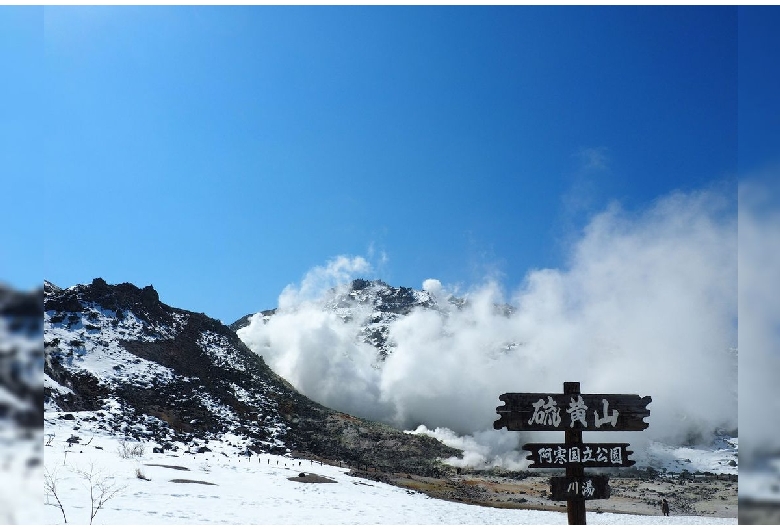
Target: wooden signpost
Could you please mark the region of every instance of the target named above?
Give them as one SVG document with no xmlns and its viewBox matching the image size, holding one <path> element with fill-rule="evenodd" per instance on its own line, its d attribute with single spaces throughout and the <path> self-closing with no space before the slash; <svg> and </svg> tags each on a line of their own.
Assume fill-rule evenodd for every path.
<svg viewBox="0 0 780 530">
<path fill-rule="evenodd" d="M 644 420 L 650 413 L 646 407 L 652 401 L 651 397 L 623 394 L 580 394 L 580 382 L 564 382 L 562 394 L 514 393 L 502 394 L 499 398 L 506 405 L 497 407 L 496 412 L 502 417 L 494 422 L 494 429 L 541 431 L 565 431 L 565 444 L 524 444 L 523 449 L 532 453 L 527 458 L 533 462 L 528 468 L 565 468 L 566 476 L 551 478 L 551 499 L 567 501 L 568 524 L 586 524 L 585 500 L 609 498 L 608 477 L 603 475 L 585 476 L 584 467 L 629 467 L 636 463 L 627 457 L 631 454 L 626 443 L 582 443 L 582 431 L 641 431 L 649 426 Z"/>
<path fill-rule="evenodd" d="M 577 392 L 566 392 L 562 394 L 514 393 L 503 394 L 498 398 L 505 402 L 505 406 L 498 406 L 496 410 L 502 417 L 493 423 L 496 430 L 506 426 L 508 430 L 551 431 L 564 431 L 570 429 L 582 431 L 640 431 L 646 429 L 649 425 L 642 420 L 651 413 L 645 407 L 652 401 L 649 396 L 643 398 L 637 395 L 616 394 L 612 395 L 604 394 L 581 395 Z"/>
</svg>

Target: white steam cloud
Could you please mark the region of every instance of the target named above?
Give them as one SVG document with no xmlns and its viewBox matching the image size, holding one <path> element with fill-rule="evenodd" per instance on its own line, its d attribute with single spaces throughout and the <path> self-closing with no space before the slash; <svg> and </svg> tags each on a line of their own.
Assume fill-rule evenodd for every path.
<svg viewBox="0 0 780 530">
<path fill-rule="evenodd" d="M 777 381 L 780 372 L 780 270 L 780 171 L 772 170 L 766 175 L 759 175 L 741 182 L 739 194 L 739 330 L 740 362 L 739 379 L 740 391 L 739 414 L 741 436 L 740 453 L 747 467 L 759 464 L 757 459 L 764 455 L 780 453 L 780 430 L 776 420 L 780 415 L 780 397 L 777 391 Z"/>
<path fill-rule="evenodd" d="M 354 257 L 338 256 L 323 267 L 315 267 L 306 274 L 300 286 L 288 285 L 283 291 L 279 298 L 279 309 L 283 311 L 290 309 L 294 309 L 311 301 L 319 299 L 325 295 L 328 290 L 348 282 L 357 275 L 370 273 L 372 268 L 369 262 L 363 257 Z"/>
<path fill-rule="evenodd" d="M 390 324 L 390 340 L 396 345 L 385 362 L 378 362 L 375 349 L 356 338 L 363 314 L 347 322 L 323 308 L 323 284 L 334 286 L 372 269 L 365 259 L 341 257 L 309 273 L 297 288 L 290 285 L 279 298 L 279 311 L 266 324 L 259 314 L 239 334 L 243 341 L 304 394 L 330 407 L 427 433 L 465 451 L 461 465 L 499 465 L 514 469 L 526 466 L 519 448 L 521 433 L 492 430 L 499 395 L 506 392 L 561 392 L 563 381 L 581 381 L 583 393 L 626 393 L 652 396 L 650 428 L 642 433 L 619 433 L 617 441 L 640 443 L 649 439 L 678 444 L 720 429 L 737 427 L 737 221 L 733 201 L 720 192 L 706 191 L 667 196 L 645 211 L 632 214 L 615 205 L 593 218 L 574 247 L 565 270 L 532 270 L 508 301 L 502 298 L 502 287 L 490 280 L 461 294 L 470 302 L 459 311 L 450 306 L 448 311 L 416 310 Z M 436 279 L 426 279 L 422 287 L 444 307 L 451 292 Z M 510 303 L 516 310 L 508 316 L 496 310 L 496 304 Z"/>
</svg>

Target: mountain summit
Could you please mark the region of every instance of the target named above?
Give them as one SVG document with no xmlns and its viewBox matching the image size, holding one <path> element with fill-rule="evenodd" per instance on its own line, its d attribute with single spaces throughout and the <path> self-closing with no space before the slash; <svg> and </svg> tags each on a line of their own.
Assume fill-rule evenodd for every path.
<svg viewBox="0 0 780 530">
<path fill-rule="evenodd" d="M 467 299 L 442 292 L 437 281 L 432 281 L 440 289 L 415 289 L 407 287 L 394 287 L 378 279 L 374 280 L 356 279 L 348 283 L 331 289 L 317 302 L 322 311 L 336 315 L 345 323 L 355 323 L 359 325 L 356 340 L 373 346 L 377 351 L 377 361 L 384 361 L 396 346 L 390 337 L 390 328 L 392 323 L 416 310 L 435 311 L 445 316 L 470 306 L 471 302 Z M 254 318 L 260 318 L 265 324 L 278 313 L 278 309 L 269 309 L 260 312 L 246 315 L 231 324 L 230 329 L 237 332 L 250 326 Z M 494 304 L 494 310 L 497 315 L 510 316 L 516 309 L 507 304 Z"/>
</svg>

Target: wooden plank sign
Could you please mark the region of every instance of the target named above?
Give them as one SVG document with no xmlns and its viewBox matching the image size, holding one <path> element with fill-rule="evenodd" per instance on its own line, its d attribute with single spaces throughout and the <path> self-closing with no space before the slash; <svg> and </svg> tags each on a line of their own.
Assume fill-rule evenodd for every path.
<svg viewBox="0 0 780 530">
<path fill-rule="evenodd" d="M 630 467 L 636 463 L 627 457 L 634 452 L 627 450 L 629 443 L 601 443 L 559 444 L 548 444 L 528 443 L 521 448 L 532 453 L 526 458 L 533 462 L 528 468 L 565 468 L 571 466 L 594 467 Z"/>
<path fill-rule="evenodd" d="M 650 413 L 646 406 L 653 400 L 650 396 L 642 397 L 638 395 L 620 394 L 579 394 L 505 393 L 498 398 L 506 404 L 495 409 L 501 417 L 493 423 L 495 429 L 506 428 L 511 431 L 527 430 L 532 431 L 641 431 L 649 426 L 644 420 Z"/>
<path fill-rule="evenodd" d="M 610 494 L 607 476 L 585 476 L 584 467 L 629 467 L 636 463 L 628 458 L 633 452 L 628 450 L 629 443 L 583 443 L 583 431 L 641 431 L 649 426 L 644 420 L 650 413 L 646 406 L 653 400 L 648 396 L 643 397 L 633 394 L 580 394 L 580 382 L 563 382 L 563 394 L 521 393 L 505 393 L 498 397 L 505 404 L 496 408 L 500 418 L 494 422 L 494 429 L 506 428 L 510 431 L 565 431 L 565 440 L 563 444 L 527 443 L 522 448 L 532 453 L 526 458 L 532 461 L 528 468 L 565 468 L 566 476 L 550 478 L 552 501 L 567 501 L 567 516 L 569 524 L 585 525 L 586 521 L 585 500 L 608 499 Z"/>
<path fill-rule="evenodd" d="M 608 499 L 610 496 L 610 489 L 607 476 L 594 475 L 596 476 L 585 476 L 576 478 L 562 477 L 551 477 L 550 481 L 551 489 L 550 498 L 555 501 L 578 501 L 601 499 Z"/>
</svg>

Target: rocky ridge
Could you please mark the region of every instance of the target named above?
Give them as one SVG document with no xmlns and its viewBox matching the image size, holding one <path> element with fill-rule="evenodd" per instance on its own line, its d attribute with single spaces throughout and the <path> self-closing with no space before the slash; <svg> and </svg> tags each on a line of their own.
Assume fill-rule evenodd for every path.
<svg viewBox="0 0 780 530">
<path fill-rule="evenodd" d="M 140 288 L 128 283 L 109 285 L 99 277 L 90 284 L 62 289 L 46 281 L 44 288 L 44 389 L 46 409 L 67 412 L 90 410 L 96 424 L 127 439 L 155 440 L 161 450 L 174 450 L 179 442 L 203 449 L 210 439 L 230 436 L 238 452 L 293 453 L 342 462 L 355 467 L 437 475 L 443 469 L 438 459 L 460 454 L 431 438 L 411 435 L 323 407 L 298 393 L 243 344 L 231 329 L 206 315 L 175 308 L 162 303 L 152 285 Z"/>
</svg>

